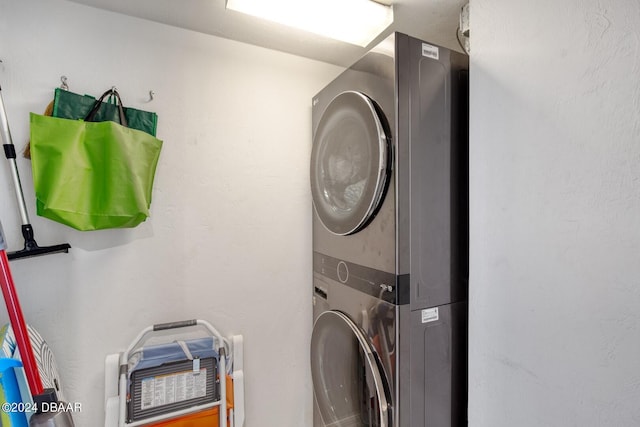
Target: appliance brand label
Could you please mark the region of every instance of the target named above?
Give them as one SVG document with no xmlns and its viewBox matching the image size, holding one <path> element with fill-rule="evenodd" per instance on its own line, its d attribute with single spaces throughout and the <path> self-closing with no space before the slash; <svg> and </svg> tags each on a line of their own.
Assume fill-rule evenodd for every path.
<svg viewBox="0 0 640 427">
<path fill-rule="evenodd" d="M 437 60 L 439 59 L 439 48 L 435 46 L 430 45 L 426 43 L 422 43 L 422 54 L 423 56 L 431 58 Z"/>
<path fill-rule="evenodd" d="M 422 323 L 426 323 L 433 322 L 439 320 L 439 312 L 437 306 L 436 308 L 424 309 L 421 311 L 421 315 Z"/>
</svg>

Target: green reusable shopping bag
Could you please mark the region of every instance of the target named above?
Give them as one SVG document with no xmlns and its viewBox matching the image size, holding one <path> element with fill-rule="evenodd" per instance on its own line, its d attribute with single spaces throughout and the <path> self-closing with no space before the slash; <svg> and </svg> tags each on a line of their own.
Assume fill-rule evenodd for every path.
<svg viewBox="0 0 640 427">
<path fill-rule="evenodd" d="M 96 98 L 89 95 L 80 95 L 60 88 L 56 88 L 54 94 L 53 110 L 52 114 L 54 117 L 71 119 L 84 119 L 89 113 L 96 103 Z M 157 127 L 158 115 L 153 112 L 149 112 L 128 107 L 123 106 L 128 127 L 140 130 L 155 136 Z M 118 107 L 115 103 L 116 99 L 113 95 L 114 90 L 110 89 L 103 94 L 100 98 L 101 102 L 108 95 L 107 102 L 103 102 L 98 112 L 92 121 L 112 121 L 119 122 L 118 115 L 119 114 Z"/>
<path fill-rule="evenodd" d="M 123 126 L 112 121 L 94 122 L 51 117 L 30 113 L 31 154 L 34 185 L 35 189 L 37 214 L 82 231 L 112 228 L 135 227 L 149 216 L 154 176 L 162 145 L 162 141 L 145 132 Z M 95 104 L 99 110 L 102 103 L 98 100 Z M 119 114 L 124 115 L 121 108 Z"/>
</svg>

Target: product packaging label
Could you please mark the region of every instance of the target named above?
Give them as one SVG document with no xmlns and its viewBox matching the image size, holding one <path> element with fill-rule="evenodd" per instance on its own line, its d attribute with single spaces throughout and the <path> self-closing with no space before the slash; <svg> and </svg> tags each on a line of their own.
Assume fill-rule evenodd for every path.
<svg viewBox="0 0 640 427">
<path fill-rule="evenodd" d="M 423 56 L 431 58 L 437 60 L 439 59 L 439 48 L 436 46 L 431 45 L 423 42 L 422 47 L 422 54 Z"/>
</svg>

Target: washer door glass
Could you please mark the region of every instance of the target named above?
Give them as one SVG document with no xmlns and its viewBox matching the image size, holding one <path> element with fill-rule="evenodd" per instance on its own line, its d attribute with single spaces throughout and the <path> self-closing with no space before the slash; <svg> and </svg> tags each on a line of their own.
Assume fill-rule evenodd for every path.
<svg viewBox="0 0 640 427">
<path fill-rule="evenodd" d="M 346 235 L 354 233 L 366 226 L 378 210 L 388 183 L 391 162 L 390 155 L 388 123 L 378 106 L 368 97 L 360 92 L 348 91 L 340 94 L 331 101 L 321 118 L 314 136 L 311 164 L 311 186 L 315 210 L 326 228 L 335 234 Z"/>
<path fill-rule="evenodd" d="M 311 363 L 314 395 L 324 426 L 341 427 L 392 427 L 388 384 L 382 374 L 379 361 L 372 347 L 363 333 L 345 314 L 337 311 L 326 311 L 317 318 L 313 328 L 311 347 Z"/>
</svg>

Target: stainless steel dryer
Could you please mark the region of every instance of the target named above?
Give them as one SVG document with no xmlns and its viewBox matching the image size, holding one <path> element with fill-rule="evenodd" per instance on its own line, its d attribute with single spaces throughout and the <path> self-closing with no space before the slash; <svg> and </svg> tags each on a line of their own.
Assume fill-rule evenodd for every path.
<svg viewBox="0 0 640 427">
<path fill-rule="evenodd" d="M 311 163 L 311 186 L 313 198 L 314 327 L 311 354 L 314 385 L 314 426 L 448 427 L 466 425 L 466 308 L 468 267 L 467 162 L 467 56 L 397 33 L 378 45 L 313 98 L 313 143 Z"/>
</svg>

